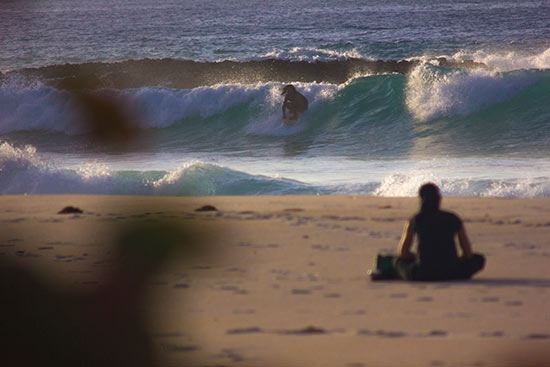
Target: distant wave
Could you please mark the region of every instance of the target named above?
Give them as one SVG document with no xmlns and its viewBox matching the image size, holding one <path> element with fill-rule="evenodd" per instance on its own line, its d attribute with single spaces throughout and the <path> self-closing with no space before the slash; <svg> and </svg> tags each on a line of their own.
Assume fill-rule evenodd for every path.
<svg viewBox="0 0 550 367">
<path fill-rule="evenodd" d="M 417 66 L 428 62 L 436 66 L 463 69 L 487 69 L 500 72 L 507 72 L 517 70 L 550 69 L 550 48 L 535 54 L 524 54 L 516 52 L 491 52 L 484 50 L 458 52 L 452 55 L 432 56 L 422 56 L 399 60 L 375 60 L 362 57 L 355 49 L 344 51 L 335 51 L 312 48 L 295 48 L 288 51 L 274 51 L 250 60 L 240 60 L 200 61 L 176 59 L 144 59 L 113 62 L 93 62 L 77 64 L 61 64 L 15 70 L 0 74 L 0 80 L 16 75 L 20 75 L 33 79 L 38 79 L 59 89 L 75 89 L 84 88 L 93 89 L 110 88 L 123 89 L 150 86 L 163 86 L 180 89 L 185 89 L 222 84 L 252 84 L 273 82 L 288 83 L 294 82 L 343 84 L 357 77 L 377 74 L 408 73 Z"/>
<path fill-rule="evenodd" d="M 276 59 L 294 61 L 320 62 L 341 61 L 345 61 L 351 59 L 363 59 L 360 53 L 354 48 L 346 51 L 339 50 L 339 51 L 327 49 L 322 49 L 309 47 L 296 47 L 292 49 L 283 51 L 281 50 L 270 52 L 255 59 L 264 60 Z M 347 48 L 345 44 L 342 44 L 343 48 Z"/>
<path fill-rule="evenodd" d="M 348 195 L 399 196 L 416 196 L 418 187 L 422 182 L 431 181 L 437 183 L 445 195 L 454 196 L 529 197 L 550 197 L 550 184 L 548 178 L 543 176 L 522 178 L 500 179 L 447 178 L 438 176 L 431 168 L 405 170 L 400 173 L 390 174 L 377 181 L 356 184 L 314 185 L 290 179 L 252 174 L 216 164 L 197 161 L 184 162 L 176 169 L 169 171 L 152 171 L 124 170 L 116 171 L 102 164 L 92 162 L 84 164 L 76 169 L 61 169 L 53 162 L 45 160 L 34 146 L 17 147 L 4 141 L 0 146 L 0 194 L 84 194 L 186 196 L 223 195 L 342 194 Z"/>
<path fill-rule="evenodd" d="M 109 167 L 95 163 L 89 163 L 75 170 L 59 169 L 54 162 L 48 162 L 43 159 L 33 146 L 16 147 L 5 142 L 0 144 L 0 194 L 96 194 L 185 196 L 190 195 L 266 195 L 331 193 L 331 190 L 309 185 L 293 180 L 249 174 L 218 165 L 201 162 L 186 162 L 173 171 L 112 171 Z"/>
<path fill-rule="evenodd" d="M 252 84 L 274 82 L 288 83 L 292 82 L 341 84 L 359 76 L 394 73 L 406 73 L 424 61 L 418 60 L 368 60 L 360 58 L 351 58 L 327 61 L 293 61 L 276 58 L 242 61 L 199 62 L 190 60 L 158 59 L 131 60 L 113 63 L 91 63 L 55 65 L 17 70 L 0 75 L 3 79 L 15 75 L 21 75 L 33 79 L 38 79 L 59 89 L 91 89 L 112 88 L 119 89 L 138 88 L 148 86 L 163 86 L 180 89 L 185 89 L 222 84 Z M 485 67 L 483 64 L 467 60 L 455 61 L 444 58 L 433 60 L 441 66 L 465 68 Z"/>
<path fill-rule="evenodd" d="M 472 60 L 476 63 L 487 65 L 488 68 L 497 71 L 505 72 L 519 70 L 525 70 L 536 69 L 541 70 L 546 69 L 550 69 L 550 47 L 538 53 L 532 54 L 527 54 L 513 51 L 501 52 L 489 52 L 484 50 L 470 51 L 461 51 L 449 57 L 451 59 L 459 61 L 464 60 Z"/>
</svg>

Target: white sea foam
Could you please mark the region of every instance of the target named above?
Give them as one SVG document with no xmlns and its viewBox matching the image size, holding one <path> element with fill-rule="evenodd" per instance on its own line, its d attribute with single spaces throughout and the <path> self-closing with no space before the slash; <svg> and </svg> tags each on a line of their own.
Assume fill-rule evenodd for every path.
<svg viewBox="0 0 550 367">
<path fill-rule="evenodd" d="M 256 175 L 231 169 L 220 165 L 193 160 L 182 164 L 174 170 L 161 172 L 155 171 L 114 171 L 106 164 L 95 161 L 83 164 L 76 169 L 63 169 L 41 157 L 33 146 L 15 147 L 5 141 L 0 146 L 0 194 L 103 194 L 136 195 L 246 195 L 296 193 L 309 193 L 307 186 L 295 181 Z"/>
<path fill-rule="evenodd" d="M 339 51 L 306 47 L 296 47 L 290 50 L 278 50 L 267 53 L 259 57 L 259 59 L 280 59 L 294 61 L 305 61 L 309 62 L 322 61 L 341 61 L 356 58 L 364 58 L 356 49 L 345 51 Z"/>
<path fill-rule="evenodd" d="M 516 197 L 520 198 L 537 197 L 550 197 L 550 184 L 547 177 L 541 177 L 539 178 L 528 178 L 518 179 L 510 181 L 500 180 L 493 181 L 481 195 L 481 196 L 494 197 Z"/>
<path fill-rule="evenodd" d="M 1 186 L 0 193 L 7 194 L 39 193 L 43 194 L 64 193 L 88 193 L 109 194 L 111 186 L 109 182 L 112 176 L 105 166 L 100 164 L 89 163 L 76 171 L 65 170 L 58 167 L 53 163 L 46 160 L 37 153 L 36 148 L 30 145 L 22 147 L 16 147 L 4 141 L 0 146 L 0 178 Z"/>
<path fill-rule="evenodd" d="M 428 182 L 436 184 L 444 195 L 449 195 L 476 196 L 480 193 L 476 193 L 472 186 L 472 180 L 468 179 L 447 179 L 431 170 L 427 169 L 422 169 L 404 173 L 392 174 L 384 178 L 372 194 L 376 196 L 393 197 L 412 197 L 417 196 L 418 190 L 420 186 Z"/>
<path fill-rule="evenodd" d="M 531 177 L 523 178 L 499 179 L 450 178 L 434 173 L 423 172 L 415 173 L 410 172 L 403 174 L 393 174 L 384 178 L 371 194 L 376 196 L 389 197 L 414 197 L 418 195 L 418 190 L 421 185 L 427 182 L 435 183 L 440 188 L 441 192 L 444 196 L 467 196 L 496 197 L 517 198 L 550 197 L 550 185 L 547 177 L 541 177 L 535 178 Z"/>
<path fill-rule="evenodd" d="M 499 73 L 494 71 L 480 70 L 457 70 L 446 73 L 428 64 L 422 64 L 417 67 L 408 75 L 406 90 L 406 104 L 408 109 L 417 120 L 424 121 L 446 116 L 467 115 L 479 110 L 484 107 L 499 103 L 514 97 L 540 80 L 540 74 L 529 72 Z"/>
<path fill-rule="evenodd" d="M 471 52 L 465 51 L 461 51 L 450 57 L 453 59 L 460 60 L 472 60 L 476 62 L 482 63 L 497 71 L 504 71 L 502 72 L 517 70 L 542 69 L 550 69 L 550 48 L 549 48 L 538 53 L 532 54 L 511 51 L 501 52 L 492 52 L 484 50 L 479 50 Z"/>
</svg>

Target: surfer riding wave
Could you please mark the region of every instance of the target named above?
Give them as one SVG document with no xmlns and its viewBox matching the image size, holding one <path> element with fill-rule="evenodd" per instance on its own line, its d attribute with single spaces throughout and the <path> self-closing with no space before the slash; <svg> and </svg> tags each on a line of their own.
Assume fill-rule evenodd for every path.
<svg viewBox="0 0 550 367">
<path fill-rule="evenodd" d="M 304 113 L 308 108 L 308 102 L 307 98 L 297 91 L 295 87 L 289 84 L 283 87 L 281 95 L 285 96 L 282 106 L 283 122 L 286 124 L 294 124 L 302 113 Z"/>
</svg>

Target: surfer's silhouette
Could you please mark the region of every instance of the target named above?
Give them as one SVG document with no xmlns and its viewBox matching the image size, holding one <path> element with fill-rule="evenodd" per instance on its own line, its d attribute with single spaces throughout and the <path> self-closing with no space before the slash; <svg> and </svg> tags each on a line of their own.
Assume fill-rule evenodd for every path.
<svg viewBox="0 0 550 367">
<path fill-rule="evenodd" d="M 307 98 L 297 91 L 295 87 L 289 84 L 283 87 L 281 95 L 285 96 L 282 106 L 283 120 L 284 124 L 294 124 L 302 113 L 304 113 L 308 108 L 308 102 Z"/>
</svg>

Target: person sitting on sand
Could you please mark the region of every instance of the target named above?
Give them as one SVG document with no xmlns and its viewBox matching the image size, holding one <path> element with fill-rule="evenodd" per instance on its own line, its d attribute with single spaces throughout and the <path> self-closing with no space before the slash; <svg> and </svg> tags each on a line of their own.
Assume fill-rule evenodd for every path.
<svg viewBox="0 0 550 367">
<path fill-rule="evenodd" d="M 281 95 L 285 95 L 285 97 L 282 105 L 283 121 L 286 123 L 294 123 L 298 119 L 299 115 L 305 112 L 308 108 L 308 101 L 306 97 L 299 93 L 293 85 L 286 85 L 282 90 Z M 288 108 L 288 118 L 286 111 Z"/>
<path fill-rule="evenodd" d="M 405 280 L 439 280 L 468 279 L 483 268 L 485 263 L 485 257 L 480 254 L 474 254 L 463 224 L 460 218 L 455 214 L 440 209 L 441 196 L 438 187 L 434 184 L 428 183 L 420 186 L 419 193 L 421 204 L 420 211 L 406 223 L 400 243 L 395 268 L 398 275 Z M 411 252 L 414 234 L 418 236 L 418 256 Z M 462 254 L 458 256 L 454 238 L 457 234 Z"/>
</svg>

